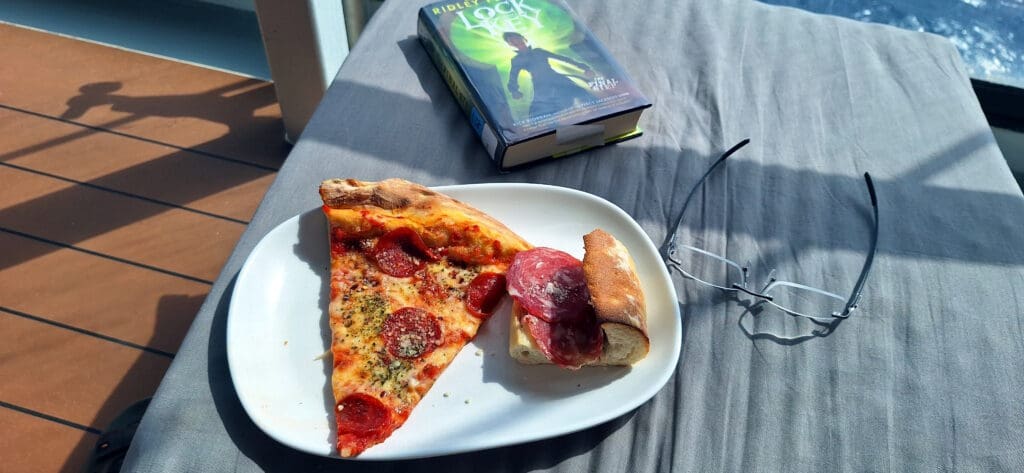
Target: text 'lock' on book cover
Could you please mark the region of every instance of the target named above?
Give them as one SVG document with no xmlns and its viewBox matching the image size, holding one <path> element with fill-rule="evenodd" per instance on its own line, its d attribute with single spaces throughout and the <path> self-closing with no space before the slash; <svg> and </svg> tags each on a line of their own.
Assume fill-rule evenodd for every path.
<svg viewBox="0 0 1024 473">
<path fill-rule="evenodd" d="M 503 168 L 510 167 L 550 156 L 559 156 L 640 135 L 636 125 L 642 110 L 651 105 L 626 74 L 589 30 L 581 24 L 564 3 L 558 0 L 466 0 L 461 2 L 440 2 L 423 7 L 419 13 L 419 37 L 493 159 Z"/>
</svg>

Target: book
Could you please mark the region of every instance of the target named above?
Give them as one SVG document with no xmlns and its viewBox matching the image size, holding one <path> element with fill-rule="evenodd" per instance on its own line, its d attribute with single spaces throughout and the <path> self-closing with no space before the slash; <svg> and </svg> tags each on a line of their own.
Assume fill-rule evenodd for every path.
<svg viewBox="0 0 1024 473">
<path fill-rule="evenodd" d="M 434 3 L 419 9 L 418 37 L 480 138 L 488 154 L 502 170 L 550 157 L 559 157 L 595 147 L 639 136 L 641 132 L 637 125 L 642 112 L 651 105 L 601 43 L 561 0 L 466 0 Z"/>
</svg>

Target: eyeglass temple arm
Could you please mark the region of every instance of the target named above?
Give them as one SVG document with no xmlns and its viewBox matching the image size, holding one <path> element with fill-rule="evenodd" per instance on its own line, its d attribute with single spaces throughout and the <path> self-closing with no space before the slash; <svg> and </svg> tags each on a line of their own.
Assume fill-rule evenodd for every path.
<svg viewBox="0 0 1024 473">
<path fill-rule="evenodd" d="M 674 250 L 679 228 L 689 204 L 697 191 L 708 177 L 720 164 L 737 151 L 750 142 L 749 137 L 736 144 L 720 156 L 709 168 L 689 192 L 677 219 L 672 227 L 672 231 L 664 249 L 669 250 Z M 664 257 L 670 257 L 667 250 Z"/>
<path fill-rule="evenodd" d="M 871 268 L 876 251 L 879 231 L 879 219 L 877 198 L 873 182 L 868 172 L 864 172 L 864 176 L 873 209 L 874 223 L 870 248 L 865 262 L 860 275 L 855 285 L 850 298 L 841 314 L 833 314 L 841 318 L 849 317 L 852 310 L 856 308 L 862 295 L 862 291 Z"/>
</svg>

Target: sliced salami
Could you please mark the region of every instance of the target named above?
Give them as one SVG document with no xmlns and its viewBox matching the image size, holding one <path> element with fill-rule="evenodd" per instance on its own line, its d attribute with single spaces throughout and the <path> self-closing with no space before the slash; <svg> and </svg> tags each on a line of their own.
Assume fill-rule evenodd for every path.
<svg viewBox="0 0 1024 473">
<path fill-rule="evenodd" d="M 525 251 L 519 252 L 515 257 L 507 273 L 508 293 L 519 302 L 528 313 L 549 323 L 556 323 L 563 319 L 575 317 L 588 307 L 590 297 L 583 271 L 582 263 L 571 255 L 551 248 L 538 247 Z"/>
<path fill-rule="evenodd" d="M 520 320 L 537 345 L 547 358 L 557 365 L 571 369 L 578 369 L 588 363 L 596 360 L 601 356 L 603 345 L 603 334 L 591 309 L 583 311 L 575 317 L 561 319 L 559 322 L 551 323 L 529 314 L 523 314 Z"/>
</svg>

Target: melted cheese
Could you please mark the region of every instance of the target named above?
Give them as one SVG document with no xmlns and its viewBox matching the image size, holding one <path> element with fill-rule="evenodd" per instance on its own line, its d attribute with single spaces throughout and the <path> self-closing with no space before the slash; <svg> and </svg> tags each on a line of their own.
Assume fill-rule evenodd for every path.
<svg viewBox="0 0 1024 473">
<path fill-rule="evenodd" d="M 378 397 L 397 412 L 406 414 L 430 388 L 434 381 L 433 370 L 441 371 L 450 363 L 466 343 L 477 334 L 481 320 L 468 312 L 463 303 L 467 286 L 481 271 L 505 271 L 499 266 L 486 266 L 476 269 L 454 266 L 444 260 L 429 263 L 416 276 L 405 278 L 394 277 L 381 272 L 374 262 L 358 251 L 350 251 L 332 260 L 332 300 L 330 305 L 331 325 L 334 342 L 333 351 L 346 356 L 337 356 L 332 384 L 337 400 L 353 392 L 361 392 Z M 441 330 L 441 337 L 434 350 L 417 359 L 394 358 L 387 352 L 380 331 L 388 315 L 404 307 L 421 308 L 437 317 Z M 421 290 L 425 286 L 435 288 L 427 295 Z"/>
</svg>

